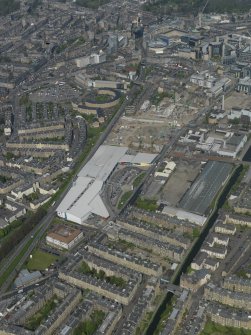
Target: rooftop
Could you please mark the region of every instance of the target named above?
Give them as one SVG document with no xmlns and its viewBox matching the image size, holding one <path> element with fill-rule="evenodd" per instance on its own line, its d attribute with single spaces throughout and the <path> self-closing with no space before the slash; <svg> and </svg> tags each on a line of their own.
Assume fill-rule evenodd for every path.
<svg viewBox="0 0 251 335">
<path fill-rule="evenodd" d="M 81 224 L 90 214 L 95 214 L 102 217 L 107 218 L 109 217 L 109 213 L 100 195 L 104 183 L 109 177 L 119 162 L 129 162 L 133 164 L 147 163 L 148 165 L 157 155 L 139 153 L 135 155 L 127 155 L 128 147 L 119 147 L 115 146 L 101 145 L 93 156 L 82 169 L 79 174 L 73 185 L 57 209 L 58 215 L 67 219 L 70 217 L 70 220 Z"/>
<path fill-rule="evenodd" d="M 81 232 L 79 229 L 75 229 L 60 225 L 61 226 L 57 226 L 55 230 L 54 228 L 54 231 L 48 233 L 46 237 L 50 237 L 54 239 L 68 244 L 76 238 Z"/>
</svg>

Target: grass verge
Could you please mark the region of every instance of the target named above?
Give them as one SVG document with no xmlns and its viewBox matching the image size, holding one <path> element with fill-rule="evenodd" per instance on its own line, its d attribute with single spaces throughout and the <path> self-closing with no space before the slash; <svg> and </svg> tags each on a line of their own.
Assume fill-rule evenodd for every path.
<svg viewBox="0 0 251 335">
<path fill-rule="evenodd" d="M 155 212 L 158 208 L 158 206 L 156 200 L 146 199 L 147 198 L 138 197 L 135 203 L 136 207 L 137 207 L 144 210 L 149 211 Z"/>
<path fill-rule="evenodd" d="M 251 331 L 249 330 L 245 330 L 241 328 L 226 327 L 226 326 L 219 325 L 211 321 L 208 321 L 205 326 L 204 329 L 200 335 L 250 335 L 251 333 Z"/>
<path fill-rule="evenodd" d="M 129 199 L 131 196 L 133 192 L 134 191 L 127 191 L 129 192 L 125 192 L 121 197 L 117 206 L 119 210 L 120 209 L 124 206 L 124 205 Z"/>
<path fill-rule="evenodd" d="M 9 266 L 0 278 L 0 287 L 3 285 L 13 271 L 17 266 L 29 248 L 33 241 L 33 239 L 30 239 L 25 245 L 22 250 L 17 257 L 13 260 Z M 35 238 L 37 235 L 40 231 L 40 229 L 39 229 L 34 236 Z"/>
<path fill-rule="evenodd" d="M 146 174 L 146 172 L 144 172 L 140 173 L 134 180 L 133 183 L 133 187 L 135 188 L 139 186 L 143 180 Z"/>
</svg>

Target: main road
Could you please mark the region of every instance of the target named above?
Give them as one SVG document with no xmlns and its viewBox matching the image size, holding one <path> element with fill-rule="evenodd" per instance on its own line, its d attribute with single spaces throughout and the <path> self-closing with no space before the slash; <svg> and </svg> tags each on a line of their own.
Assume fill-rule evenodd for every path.
<svg viewBox="0 0 251 335">
<path fill-rule="evenodd" d="M 26 260 L 32 252 L 50 225 L 55 215 L 56 209 L 71 187 L 71 183 L 69 183 L 68 187 L 61 193 L 58 199 L 48 210 L 47 214 L 40 222 L 18 245 L 8 257 L 1 263 L 0 278 L 1 278 L 29 242 L 32 237 L 33 240 L 18 263 L 8 275 L 0 289 L 0 294 L 6 292 L 17 274 L 21 269 Z M 118 111 L 114 116 L 93 147 L 79 168 L 75 175 L 77 175 L 80 169 L 90 160 L 97 150 L 104 142 L 121 116 L 124 114 L 126 106 L 132 104 L 135 98 L 136 86 L 133 86 L 127 97 L 120 107 Z M 170 152 L 178 138 L 186 129 L 186 127 L 181 129 L 176 134 L 170 143 L 167 144 L 156 158 L 155 163 L 148 171 L 144 179 L 130 199 L 127 201 L 129 202 L 140 192 L 142 185 L 147 179 L 149 180 L 156 166 L 155 164 L 159 164 L 168 153 Z M 208 108 L 204 108 L 196 117 L 195 122 L 200 117 L 205 114 Z M 75 176 L 71 177 L 74 179 Z"/>
<path fill-rule="evenodd" d="M 0 294 L 2 294 L 7 291 L 12 282 L 15 278 L 17 274 L 21 269 L 26 260 L 32 252 L 48 228 L 52 221 L 55 215 L 56 209 L 71 187 L 71 183 L 69 183 L 68 187 L 61 193 L 57 201 L 49 208 L 47 213 L 45 217 L 36 226 L 18 245 L 11 254 L 7 256 L 5 261 L 2 261 L 1 265 L 0 274 L 0 278 L 2 277 L 22 251 L 32 238 L 31 243 L 18 263 L 11 272 L 7 276 L 4 283 L 1 287 Z M 119 119 L 125 111 L 126 104 L 131 104 L 136 90 L 134 85 L 127 97 L 121 106 L 99 138 L 83 162 L 78 170 L 75 175 L 77 175 L 79 171 L 90 159 L 95 153 L 99 147 L 99 146 L 103 144 L 106 139 L 114 126 Z M 74 179 L 75 176 L 71 177 Z"/>
</svg>

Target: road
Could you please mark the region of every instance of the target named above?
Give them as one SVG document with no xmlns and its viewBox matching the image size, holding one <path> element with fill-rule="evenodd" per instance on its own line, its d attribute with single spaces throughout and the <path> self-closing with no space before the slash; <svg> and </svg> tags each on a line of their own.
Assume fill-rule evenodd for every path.
<svg viewBox="0 0 251 335">
<path fill-rule="evenodd" d="M 113 332 L 114 335 L 120 335 L 122 332 L 124 325 L 124 323 L 128 317 L 131 312 L 134 305 L 135 304 L 136 304 L 138 300 L 142 295 L 145 288 L 146 282 L 146 278 L 144 275 L 142 278 L 142 282 L 139 287 L 132 300 L 128 305 L 123 307 L 123 314 L 122 316 L 116 325 L 116 329 Z"/>
<path fill-rule="evenodd" d="M 15 278 L 17 274 L 21 269 L 26 260 L 33 250 L 37 245 L 39 241 L 48 228 L 52 220 L 55 215 L 55 209 L 56 208 L 52 207 L 47 214 L 41 221 L 32 231 L 31 233 L 26 236 L 14 251 L 8 258 L 7 262 L 2 267 L 0 273 L 1 277 L 15 259 L 21 253 L 23 249 L 30 240 L 32 235 L 34 236 L 33 240 L 29 247 L 17 265 L 9 275 L 6 279 L 0 290 L 0 294 L 1 294 L 7 291 L 12 282 Z"/>
<path fill-rule="evenodd" d="M 8 257 L 8 258 L 4 264 L 3 262 L 0 271 L 0 277 L 2 276 L 16 258 L 21 252 L 32 236 L 34 236 L 33 241 L 21 259 L 18 264 L 14 269 L 9 275 L 5 282 L 2 286 L 0 290 L 0 294 L 4 293 L 9 287 L 12 282 L 22 267 L 28 257 L 37 245 L 41 238 L 48 228 L 54 218 L 56 209 L 71 187 L 71 183 L 69 183 L 68 187 L 63 191 L 59 198 L 55 203 L 48 211 L 47 215 L 41 221 L 20 243 Z M 129 93 L 127 98 L 122 104 L 120 108 L 108 125 L 97 141 L 94 145 L 92 149 L 83 162 L 78 170 L 75 175 L 77 175 L 82 168 L 93 156 L 99 147 L 101 145 L 102 145 L 110 133 L 112 129 L 122 115 L 124 114 L 126 106 L 131 104 L 135 98 L 135 91 L 138 89 L 134 86 Z M 150 181 L 152 175 L 156 167 L 172 149 L 174 145 L 177 140 L 186 129 L 187 128 L 181 128 L 176 134 L 173 138 L 172 141 L 165 146 L 163 148 L 159 155 L 155 159 L 155 163 L 148 171 L 145 177 L 142 182 L 132 195 L 132 197 L 127 201 L 129 202 L 139 193 L 144 182 L 148 179 L 147 185 Z M 197 114 L 197 119 L 206 112 L 206 108 Z"/>
<path fill-rule="evenodd" d="M 49 278 L 57 277 L 58 273 L 56 272 L 52 273 L 54 274 L 50 274 L 40 279 L 35 283 L 27 285 L 23 287 L 22 288 L 22 293 L 24 292 L 28 292 L 33 289 L 44 284 Z M 0 296 L 0 300 L 3 299 L 8 299 L 17 295 L 20 290 L 20 288 L 16 288 L 18 289 L 13 289 L 12 291 L 8 291 L 8 292 L 1 295 Z"/>
<path fill-rule="evenodd" d="M 21 269 L 23 265 L 28 257 L 32 252 L 48 228 L 52 221 L 55 215 L 56 209 L 71 187 L 71 183 L 69 183 L 68 187 L 61 193 L 59 198 L 51 208 L 49 208 L 47 215 L 43 218 L 39 224 L 26 236 L 6 259 L 6 261 L 1 263 L 0 276 L 1 278 L 3 275 L 13 262 L 19 255 L 23 249 L 30 240 L 31 236 L 34 236 L 33 240 L 31 244 L 21 259 L 18 264 L 8 276 L 5 281 L 0 290 L 0 295 L 7 291 L 12 282 L 15 278 L 17 274 Z M 75 175 L 77 175 L 79 171 L 90 159 L 95 153 L 99 147 L 99 146 L 103 144 L 106 139 L 114 126 L 119 119 L 125 111 L 125 107 L 132 102 L 133 97 L 136 89 L 134 86 L 130 92 L 129 91 L 128 98 L 122 104 L 120 108 L 108 125 L 95 144 L 92 149 L 83 162 L 78 170 Z"/>
<path fill-rule="evenodd" d="M 119 210 L 118 215 L 122 213 L 124 211 L 128 204 L 133 203 L 138 195 L 142 192 L 143 195 L 144 190 L 147 189 L 151 182 L 152 181 L 154 172 L 157 168 L 163 161 L 166 157 L 172 150 L 174 146 L 174 145 L 181 135 L 182 136 L 184 133 L 186 128 L 180 128 L 176 133 L 176 134 L 169 143 L 164 146 L 161 151 L 155 158 L 151 166 L 146 173 L 140 184 L 139 184 L 137 188 L 135 188 L 132 194 L 128 200 L 124 203 L 123 207 Z M 114 216 L 113 218 L 110 219 L 114 219 Z"/>
</svg>

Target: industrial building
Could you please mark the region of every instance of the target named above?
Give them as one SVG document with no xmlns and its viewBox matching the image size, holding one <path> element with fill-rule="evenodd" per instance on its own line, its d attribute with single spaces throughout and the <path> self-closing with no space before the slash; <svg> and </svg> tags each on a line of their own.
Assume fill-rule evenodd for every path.
<svg viewBox="0 0 251 335">
<path fill-rule="evenodd" d="M 62 226 L 57 226 L 55 229 L 47 234 L 46 239 L 47 244 L 60 249 L 66 249 L 68 250 L 72 248 L 81 240 L 83 236 L 83 232 L 82 232 L 78 229 L 73 229 L 68 227 Z"/>
<path fill-rule="evenodd" d="M 228 116 L 228 120 L 240 120 L 241 123 L 249 123 L 251 120 L 251 110 L 249 110 L 241 108 L 235 107 L 236 108 L 232 108 Z"/>
<path fill-rule="evenodd" d="M 243 93 L 251 94 L 251 79 L 249 77 L 245 77 L 245 78 L 239 80 L 239 82 L 237 86 L 237 90 L 240 92 L 245 92 Z"/>
<path fill-rule="evenodd" d="M 231 79 L 226 77 L 221 78 L 217 78 L 213 76 L 206 70 L 199 73 L 193 74 L 190 78 L 190 82 L 200 87 L 207 89 L 207 95 L 210 97 L 216 97 L 228 90 L 231 84 Z"/>
<path fill-rule="evenodd" d="M 14 283 L 14 287 L 17 288 L 27 285 L 29 285 L 39 280 L 42 276 L 40 272 L 38 271 L 29 272 L 27 269 L 22 269 L 19 274 L 15 280 Z"/>
<path fill-rule="evenodd" d="M 121 90 L 126 90 L 128 85 L 128 83 L 124 81 L 117 81 L 99 80 L 89 80 L 87 84 L 88 84 L 88 87 L 91 87 L 96 89 L 105 88 L 116 89 Z"/>
<path fill-rule="evenodd" d="M 233 132 L 227 130 L 217 129 L 213 132 L 204 131 L 200 129 L 199 131 L 195 131 L 189 130 L 185 136 L 180 138 L 180 142 L 183 143 L 194 144 L 196 148 L 203 152 L 214 153 L 218 155 L 227 157 L 236 158 L 239 152 L 241 151 L 248 139 L 246 134 L 237 133 Z M 235 119 L 235 114 L 232 113 L 233 119 Z"/>
<path fill-rule="evenodd" d="M 139 153 L 135 155 L 127 155 L 128 147 L 121 147 L 101 145 L 95 154 L 82 169 L 79 173 L 71 188 L 57 209 L 57 215 L 67 220 L 81 224 L 92 214 L 105 218 L 109 218 L 109 213 L 100 195 L 104 184 L 115 169 L 118 163 L 128 163 L 134 165 L 144 165 L 151 164 L 151 163 L 157 155 L 151 154 L 143 154 Z"/>
<path fill-rule="evenodd" d="M 190 189 L 186 193 L 180 202 L 180 207 L 186 211 L 201 215 L 204 215 L 208 210 L 212 201 L 226 181 L 231 172 L 232 168 L 232 164 L 215 161 L 209 161 L 203 169 L 201 173 L 193 183 Z"/>
<path fill-rule="evenodd" d="M 169 178 L 169 177 L 174 170 L 176 166 L 176 163 L 172 161 L 167 162 L 166 160 L 164 163 L 163 161 L 163 167 L 160 167 L 156 173 L 155 171 L 155 177 L 165 178 Z"/>
</svg>

